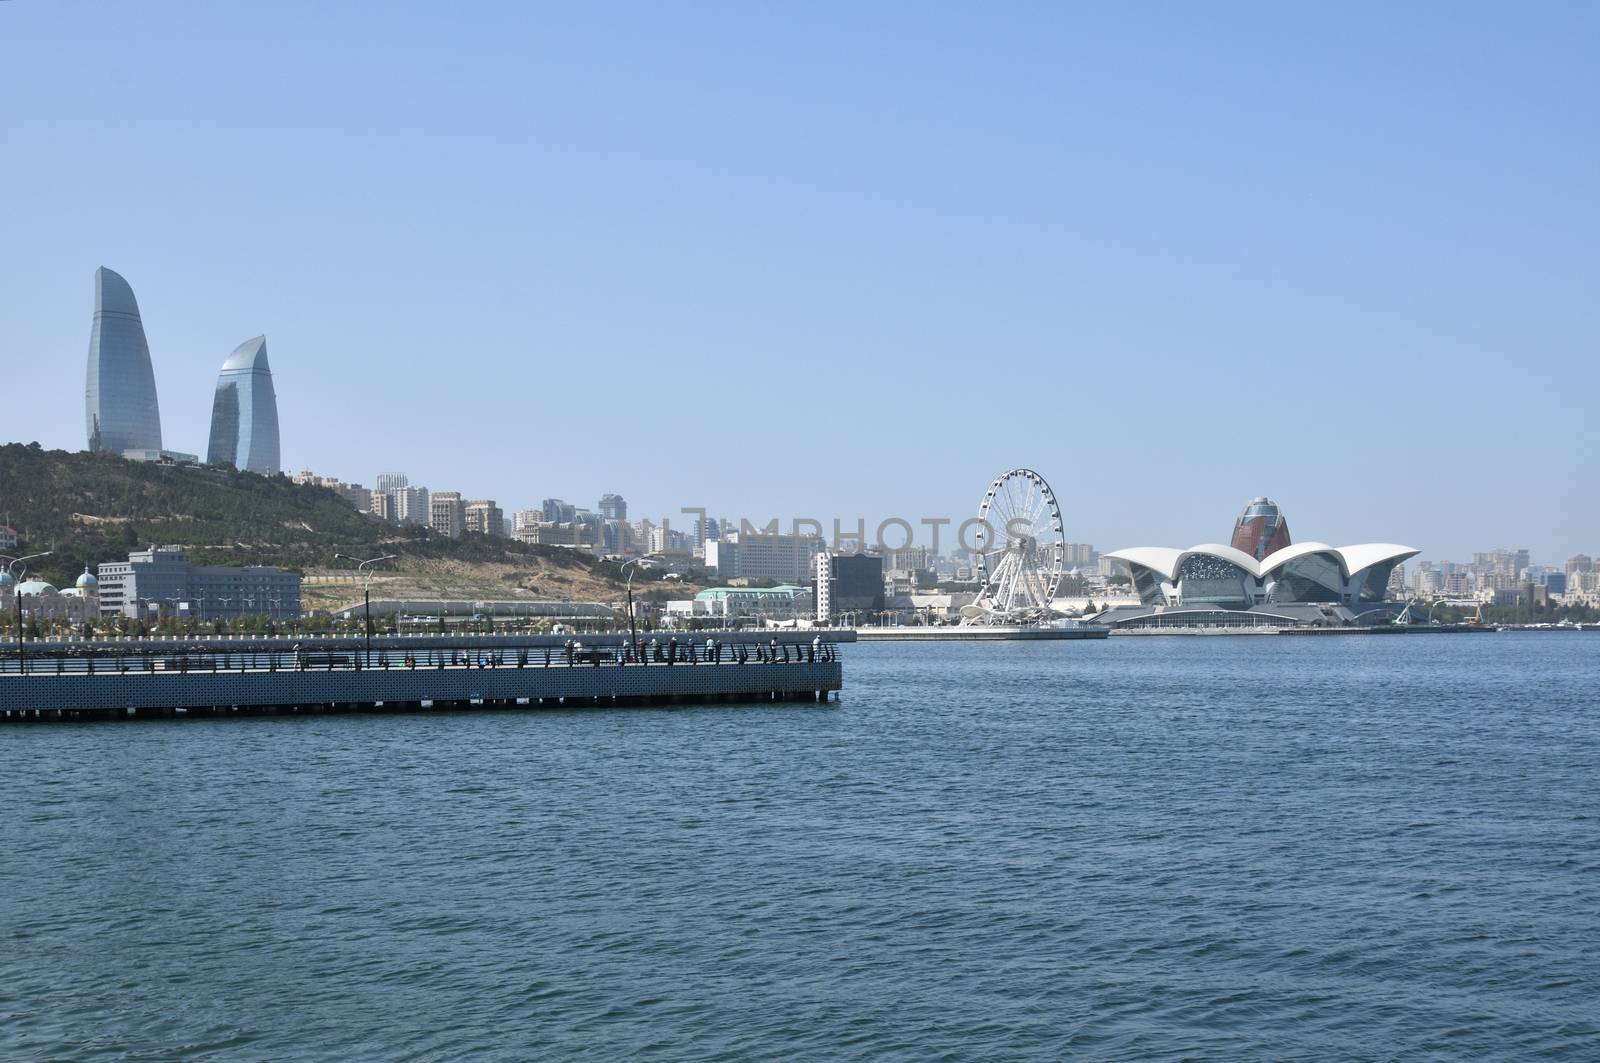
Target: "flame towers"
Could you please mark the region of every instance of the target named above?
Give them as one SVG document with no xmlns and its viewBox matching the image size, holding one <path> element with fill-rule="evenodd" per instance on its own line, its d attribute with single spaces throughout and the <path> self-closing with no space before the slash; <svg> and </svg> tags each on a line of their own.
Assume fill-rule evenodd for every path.
<svg viewBox="0 0 1600 1063">
<path fill-rule="evenodd" d="M 276 474 L 280 467 L 279 429 L 275 391 L 268 362 L 265 337 L 258 336 L 239 345 L 222 366 L 215 390 L 207 459 L 209 464 L 229 464 L 239 469 L 266 475 Z"/>
<path fill-rule="evenodd" d="M 91 452 L 161 451 L 162 441 L 159 408 L 150 354 L 134 293 L 122 276 L 102 266 L 96 271 L 96 297 L 86 375 L 86 425 L 88 448 Z"/>
</svg>

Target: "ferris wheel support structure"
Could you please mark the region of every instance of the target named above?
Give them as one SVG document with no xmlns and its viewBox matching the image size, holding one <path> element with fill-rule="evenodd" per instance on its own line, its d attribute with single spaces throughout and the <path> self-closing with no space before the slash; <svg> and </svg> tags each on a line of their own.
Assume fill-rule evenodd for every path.
<svg viewBox="0 0 1600 1063">
<path fill-rule="evenodd" d="M 1050 607 L 1064 568 L 1066 542 L 1061 511 L 1053 492 L 1042 476 L 1030 469 L 1017 467 L 995 478 L 980 503 L 977 536 L 978 572 L 982 587 L 974 604 L 963 609 L 963 624 L 1039 624 L 1055 618 Z"/>
</svg>

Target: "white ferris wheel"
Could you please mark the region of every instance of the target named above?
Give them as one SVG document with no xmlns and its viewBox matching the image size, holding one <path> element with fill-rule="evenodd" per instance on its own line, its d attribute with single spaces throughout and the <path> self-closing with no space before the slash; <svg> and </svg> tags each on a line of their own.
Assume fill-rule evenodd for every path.
<svg viewBox="0 0 1600 1063">
<path fill-rule="evenodd" d="M 1060 507 L 1048 483 L 1032 469 L 1016 468 L 995 479 L 985 494 L 979 508 L 980 523 L 975 536 L 978 575 L 982 587 L 974 604 L 963 609 L 964 624 L 1036 624 L 1052 619 L 1051 603 L 1063 572 L 1066 544 Z"/>
</svg>

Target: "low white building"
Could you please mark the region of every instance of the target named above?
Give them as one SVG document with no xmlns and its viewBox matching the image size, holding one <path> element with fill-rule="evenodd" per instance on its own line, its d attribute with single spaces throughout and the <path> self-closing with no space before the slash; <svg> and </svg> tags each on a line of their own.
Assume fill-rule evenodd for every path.
<svg viewBox="0 0 1600 1063">
<path fill-rule="evenodd" d="M 779 620 L 810 619 L 815 611 L 814 598 L 810 588 L 794 585 L 783 585 L 770 588 L 740 587 L 715 587 L 699 592 L 694 599 L 668 601 L 665 611 L 669 617 L 734 619 L 753 618 Z"/>
</svg>

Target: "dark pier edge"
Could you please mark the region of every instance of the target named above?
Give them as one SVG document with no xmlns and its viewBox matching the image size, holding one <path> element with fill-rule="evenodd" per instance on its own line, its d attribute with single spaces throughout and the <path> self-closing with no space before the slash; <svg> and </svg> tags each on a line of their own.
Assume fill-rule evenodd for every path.
<svg viewBox="0 0 1600 1063">
<path fill-rule="evenodd" d="M 834 645 L 791 639 L 785 643 L 744 641 L 708 648 L 703 641 L 679 644 L 671 661 L 667 642 L 645 643 L 643 661 L 618 641 L 598 645 L 591 639 L 569 657 L 564 643 L 422 645 L 409 640 L 363 649 L 343 644 L 231 643 L 225 646 L 115 644 L 38 647 L 21 663 L 13 650 L 0 665 L 0 723 L 227 718 L 265 716 L 639 707 L 702 704 L 828 703 L 842 687 L 842 668 Z"/>
</svg>

